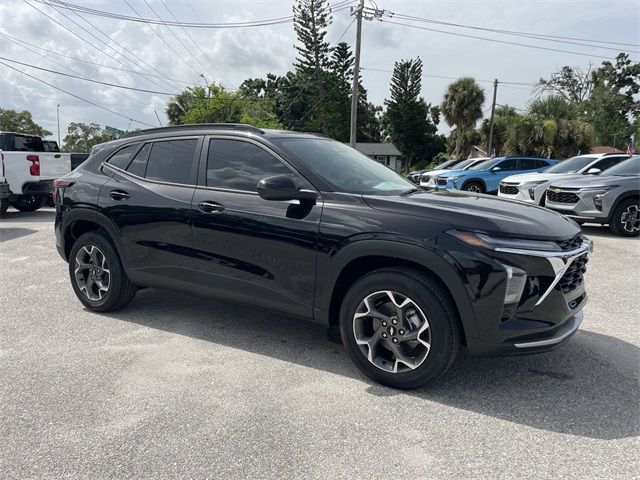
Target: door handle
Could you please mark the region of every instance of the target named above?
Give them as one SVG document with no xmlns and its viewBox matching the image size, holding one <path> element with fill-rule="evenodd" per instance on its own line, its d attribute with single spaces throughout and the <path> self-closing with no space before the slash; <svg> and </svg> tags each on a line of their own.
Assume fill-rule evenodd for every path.
<svg viewBox="0 0 640 480">
<path fill-rule="evenodd" d="M 219 213 L 223 211 L 225 207 L 221 204 L 217 202 L 208 201 L 204 201 L 199 203 L 199 208 L 203 211 L 209 213 Z"/>
<path fill-rule="evenodd" d="M 120 190 L 112 190 L 109 195 L 112 199 L 117 200 L 121 200 L 126 199 L 130 197 L 130 195 L 128 192 Z"/>
</svg>

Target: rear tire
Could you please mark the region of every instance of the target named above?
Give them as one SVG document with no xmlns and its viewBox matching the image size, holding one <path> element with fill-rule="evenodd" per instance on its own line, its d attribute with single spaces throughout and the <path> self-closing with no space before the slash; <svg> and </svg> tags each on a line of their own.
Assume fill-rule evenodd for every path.
<svg viewBox="0 0 640 480">
<path fill-rule="evenodd" d="M 122 308 L 132 301 L 137 291 L 137 287 L 128 279 L 116 250 L 107 237 L 102 232 L 90 232 L 80 236 L 73 245 L 69 257 L 69 273 L 72 286 L 77 297 L 88 309 L 98 312 L 105 312 L 114 311 Z"/>
<path fill-rule="evenodd" d="M 10 204 L 7 197 L 6 198 L 0 199 L 0 216 L 4 216 L 6 213 Z"/>
<path fill-rule="evenodd" d="M 465 183 L 462 188 L 463 191 L 466 191 L 476 193 L 485 193 L 485 190 L 483 185 L 479 182 L 474 181 L 470 181 L 470 182 Z"/>
<path fill-rule="evenodd" d="M 370 273 L 358 280 L 347 292 L 340 309 L 340 331 L 343 343 L 351 359 L 362 372 L 375 381 L 390 387 L 402 389 L 415 389 L 434 382 L 444 374 L 454 361 L 459 350 L 461 341 L 461 328 L 454 306 L 445 291 L 433 278 L 417 270 L 406 268 L 384 268 Z"/>
<path fill-rule="evenodd" d="M 12 206 L 16 209 L 22 212 L 32 212 L 37 210 L 41 208 L 43 201 L 42 196 L 36 195 L 20 195 L 12 202 Z"/>
<path fill-rule="evenodd" d="M 640 198 L 628 198 L 619 203 L 619 204 L 614 211 L 610 220 L 609 225 L 612 232 L 620 236 L 628 237 L 632 237 L 640 235 Z"/>
</svg>

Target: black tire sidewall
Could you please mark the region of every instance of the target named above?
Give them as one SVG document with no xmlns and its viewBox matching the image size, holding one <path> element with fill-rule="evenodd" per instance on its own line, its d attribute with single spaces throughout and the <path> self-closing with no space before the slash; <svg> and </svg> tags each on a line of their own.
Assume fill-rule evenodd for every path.
<svg viewBox="0 0 640 480">
<path fill-rule="evenodd" d="M 85 306 L 91 310 L 101 312 L 112 310 L 116 308 L 122 299 L 122 292 L 128 281 L 120 260 L 118 253 L 109 240 L 102 234 L 98 232 L 92 232 L 81 235 L 75 242 L 70 252 L 69 259 L 69 275 L 74 292 L 78 298 Z M 76 281 L 74 272 L 75 268 L 75 259 L 77 253 L 83 246 L 94 245 L 100 249 L 105 256 L 110 272 L 110 280 L 108 292 L 101 300 L 97 301 L 90 300 L 79 288 Z"/>
<path fill-rule="evenodd" d="M 378 271 L 367 275 L 354 284 L 345 296 L 340 309 L 340 327 L 343 343 L 352 360 L 361 371 L 377 382 L 395 388 L 407 389 L 418 388 L 432 382 L 438 378 L 447 370 L 459 348 L 459 337 L 454 330 L 456 318 L 452 316 L 452 309 L 443 304 L 443 297 L 428 289 L 413 275 L 399 271 Z M 360 302 L 368 295 L 381 290 L 392 290 L 407 296 L 416 302 L 427 318 L 431 332 L 431 348 L 427 357 L 421 366 L 412 371 L 398 374 L 387 372 L 371 364 L 361 351 L 355 340 L 353 332 L 353 316 Z"/>
<path fill-rule="evenodd" d="M 17 210 L 24 212 L 32 212 L 37 210 L 41 208 L 43 203 L 43 198 L 40 196 L 25 196 L 21 195 L 16 198 L 12 205 Z M 25 201 L 28 203 L 21 203 Z"/>
<path fill-rule="evenodd" d="M 484 193 L 484 189 L 481 183 L 476 181 L 470 181 L 465 183 L 462 187 L 462 191 L 467 191 L 471 193 Z M 473 192 L 467 189 L 472 185 L 477 185 L 480 191 L 478 192 Z"/>
<path fill-rule="evenodd" d="M 632 237 L 640 235 L 640 232 L 629 232 L 625 230 L 622 224 L 621 218 L 623 213 L 629 206 L 634 205 L 640 205 L 640 198 L 627 198 L 619 203 L 615 209 L 609 224 L 612 231 L 616 234 L 620 236 L 628 237 Z"/>
</svg>

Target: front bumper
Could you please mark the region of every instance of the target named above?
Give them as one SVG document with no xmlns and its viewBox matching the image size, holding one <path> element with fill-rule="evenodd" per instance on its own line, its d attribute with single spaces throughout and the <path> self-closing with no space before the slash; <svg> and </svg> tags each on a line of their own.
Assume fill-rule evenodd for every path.
<svg viewBox="0 0 640 480">
<path fill-rule="evenodd" d="M 6 198 L 10 196 L 11 192 L 10 191 L 9 185 L 7 182 L 3 182 L 1 183 L 0 184 L 0 199 Z"/>
<path fill-rule="evenodd" d="M 584 239 L 580 245 L 568 251 L 556 252 L 547 252 L 501 248 L 489 251 L 471 247 L 459 245 L 447 245 L 472 299 L 476 328 L 468 329 L 468 321 L 463 320 L 466 343 L 470 354 L 479 356 L 510 355 L 544 352 L 560 346 L 577 331 L 582 321 L 582 310 L 587 300 L 583 276 L 587 255 L 592 249 L 591 241 Z M 504 266 L 511 266 L 526 272 L 526 282 L 518 304 L 504 305 L 508 281 Z"/>
<path fill-rule="evenodd" d="M 502 198 L 522 201 L 531 204 L 540 205 L 544 195 L 546 187 L 538 185 L 533 185 L 521 184 L 523 185 L 511 184 L 502 182 L 498 191 L 498 196 Z M 512 187 L 517 189 L 517 193 L 505 193 L 503 186 Z M 531 193 L 533 193 L 533 198 L 531 198 Z"/>
<path fill-rule="evenodd" d="M 611 198 L 615 198 L 615 194 L 610 194 L 613 192 L 608 192 L 603 196 L 600 204 L 600 208 L 596 207 L 595 197 L 599 192 L 570 192 L 575 193 L 578 198 L 577 202 L 565 203 L 550 200 L 548 195 L 545 205 L 548 208 L 563 214 L 575 220 L 585 221 L 589 221 L 597 223 L 607 223 L 608 219 L 608 215 L 612 203 Z"/>
</svg>

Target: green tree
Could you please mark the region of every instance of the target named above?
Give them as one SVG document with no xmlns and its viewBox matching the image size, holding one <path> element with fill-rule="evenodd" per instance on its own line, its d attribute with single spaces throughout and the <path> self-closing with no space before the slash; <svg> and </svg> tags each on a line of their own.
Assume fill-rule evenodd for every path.
<svg viewBox="0 0 640 480">
<path fill-rule="evenodd" d="M 0 129 L 6 131 L 31 134 L 46 137 L 51 135 L 52 133 L 34 122 L 31 114 L 28 110 L 19 111 L 8 109 L 0 108 Z"/>
<path fill-rule="evenodd" d="M 439 120 L 439 108 L 426 103 L 420 96 L 422 71 L 422 61 L 418 59 L 403 60 L 395 63 L 391 84 L 390 99 L 385 100 L 386 110 L 382 119 L 383 127 L 391 140 L 404 155 L 407 168 L 420 161 L 429 160 L 436 154 L 444 149 L 444 141 L 442 137 L 436 134 Z"/>
<path fill-rule="evenodd" d="M 454 150 L 454 157 L 458 157 L 460 154 L 464 136 L 464 132 L 473 128 L 477 122 L 482 118 L 482 107 L 485 100 L 484 90 L 479 86 L 473 78 L 469 77 L 463 77 L 450 84 L 445 92 L 442 104 L 442 114 L 449 126 L 456 126 L 457 134 L 456 146 Z"/>
<path fill-rule="evenodd" d="M 505 143 L 508 137 L 510 127 L 518 113 L 515 108 L 507 105 L 499 106 L 495 109 L 494 118 L 492 149 L 495 149 L 496 155 L 500 157 L 503 153 Z M 482 134 L 481 143 L 487 146 L 490 126 L 490 119 L 484 119 L 480 128 L 481 136 Z M 490 155 L 492 152 L 488 152 Z"/>
<path fill-rule="evenodd" d="M 68 133 L 63 140 L 64 144 L 63 151 L 68 152 L 89 152 L 94 145 L 114 139 L 114 136 L 105 131 L 99 124 L 93 123 L 88 124 L 77 122 L 71 122 L 68 127 Z"/>
<path fill-rule="evenodd" d="M 188 88 L 176 96 L 171 98 L 167 105 L 166 112 L 169 119 L 169 123 L 172 125 L 179 125 L 183 123 L 182 117 L 193 107 L 194 101 L 196 97 L 196 89 L 202 87 L 196 87 L 194 88 Z M 204 93 L 204 89 L 201 89 L 202 93 Z"/>
</svg>

